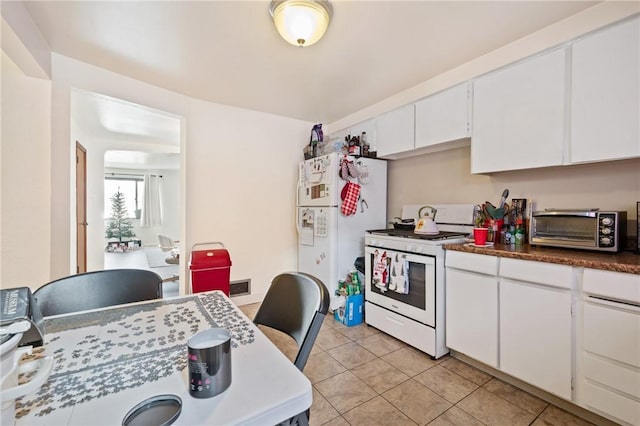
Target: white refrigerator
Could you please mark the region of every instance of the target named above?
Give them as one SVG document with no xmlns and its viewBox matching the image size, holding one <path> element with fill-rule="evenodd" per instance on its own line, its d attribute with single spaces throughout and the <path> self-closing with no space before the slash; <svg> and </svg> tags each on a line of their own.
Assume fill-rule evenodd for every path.
<svg viewBox="0 0 640 426">
<path fill-rule="evenodd" d="M 386 228 L 387 220 L 387 165 L 385 160 L 349 156 L 339 153 L 334 153 L 301 162 L 299 166 L 299 174 L 296 217 L 298 236 L 298 270 L 312 275 L 320 279 L 327 287 L 333 299 L 339 280 L 346 278 L 347 274 L 355 269 L 354 262 L 358 256 L 364 256 L 364 235 L 366 230 Z M 347 190 L 350 194 L 346 198 L 353 202 L 343 210 L 343 195 Z M 347 181 L 352 183 L 346 189 Z"/>
</svg>

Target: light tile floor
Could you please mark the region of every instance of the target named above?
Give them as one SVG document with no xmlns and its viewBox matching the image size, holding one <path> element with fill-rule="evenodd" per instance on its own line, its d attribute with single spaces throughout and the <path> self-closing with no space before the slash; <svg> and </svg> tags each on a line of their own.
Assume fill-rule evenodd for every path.
<svg viewBox="0 0 640 426">
<path fill-rule="evenodd" d="M 450 356 L 436 360 L 396 339 L 364 324 L 348 328 L 327 316 L 304 371 L 314 387 L 310 424 L 331 426 L 352 425 L 374 426 L 379 425 L 457 425 L 461 426 L 488 425 L 579 426 L 592 424 Z M 284 334 L 262 327 L 267 336 L 292 360 L 298 349 L 293 340 Z M 253 318 L 259 303 L 239 307 L 249 318 Z"/>
</svg>

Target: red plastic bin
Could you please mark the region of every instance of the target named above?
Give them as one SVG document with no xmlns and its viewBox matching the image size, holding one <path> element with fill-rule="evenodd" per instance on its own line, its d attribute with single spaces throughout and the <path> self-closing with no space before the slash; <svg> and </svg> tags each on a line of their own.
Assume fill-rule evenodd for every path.
<svg viewBox="0 0 640 426">
<path fill-rule="evenodd" d="M 198 243 L 193 245 L 191 252 L 191 258 L 189 264 L 189 268 L 191 272 L 191 281 L 192 293 L 196 293 L 217 290 L 222 290 L 228 297 L 230 293 L 230 276 L 231 260 L 228 252 L 221 242 L 210 242 L 208 243 Z M 213 245 L 218 245 L 222 247 L 217 249 L 209 248 L 208 249 L 196 250 L 197 246 L 210 246 Z"/>
</svg>

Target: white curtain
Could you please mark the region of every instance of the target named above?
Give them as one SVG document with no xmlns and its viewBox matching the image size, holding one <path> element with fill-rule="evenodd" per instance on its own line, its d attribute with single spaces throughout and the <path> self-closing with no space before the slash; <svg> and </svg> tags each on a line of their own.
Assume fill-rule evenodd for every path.
<svg viewBox="0 0 640 426">
<path fill-rule="evenodd" d="M 158 225 L 162 225 L 162 214 L 160 193 L 161 177 L 153 175 L 145 174 L 144 179 L 144 198 L 141 216 L 141 227 L 149 227 Z"/>
</svg>

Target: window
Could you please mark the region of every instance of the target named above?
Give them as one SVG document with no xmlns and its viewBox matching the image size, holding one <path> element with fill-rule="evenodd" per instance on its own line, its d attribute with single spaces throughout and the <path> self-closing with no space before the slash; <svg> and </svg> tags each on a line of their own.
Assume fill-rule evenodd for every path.
<svg viewBox="0 0 640 426">
<path fill-rule="evenodd" d="M 142 208 L 144 185 L 144 179 L 142 175 L 124 175 L 110 174 L 105 176 L 104 183 L 104 218 L 110 218 L 112 213 L 112 197 L 119 191 L 124 194 L 125 206 L 127 211 L 128 217 L 133 218 L 136 216 L 135 211 Z"/>
</svg>

